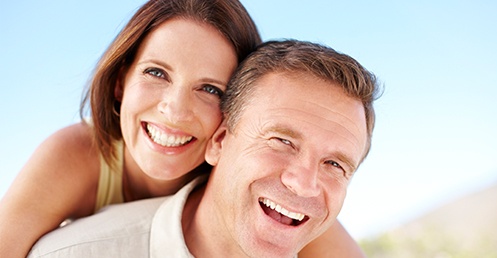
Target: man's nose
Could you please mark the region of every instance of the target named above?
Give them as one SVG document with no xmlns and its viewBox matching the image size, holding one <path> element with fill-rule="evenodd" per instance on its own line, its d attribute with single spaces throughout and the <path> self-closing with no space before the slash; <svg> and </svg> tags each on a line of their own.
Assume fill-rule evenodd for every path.
<svg viewBox="0 0 497 258">
<path fill-rule="evenodd" d="M 313 197 L 318 196 L 320 192 L 318 178 L 319 168 L 319 164 L 308 161 L 304 163 L 299 164 L 290 167 L 282 173 L 281 178 L 282 182 L 286 187 L 299 196 L 304 197 Z"/>
</svg>

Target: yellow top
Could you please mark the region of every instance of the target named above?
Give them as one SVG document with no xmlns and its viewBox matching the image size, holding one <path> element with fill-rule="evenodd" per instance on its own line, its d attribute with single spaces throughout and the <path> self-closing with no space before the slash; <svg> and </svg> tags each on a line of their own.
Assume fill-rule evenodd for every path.
<svg viewBox="0 0 497 258">
<path fill-rule="evenodd" d="M 111 204 L 124 203 L 122 184 L 123 166 L 123 140 L 113 142 L 113 147 L 117 154 L 116 159 L 113 159 L 113 164 L 107 164 L 105 160 L 100 153 L 100 175 L 96 202 L 95 207 L 95 212 L 104 207 Z"/>
</svg>

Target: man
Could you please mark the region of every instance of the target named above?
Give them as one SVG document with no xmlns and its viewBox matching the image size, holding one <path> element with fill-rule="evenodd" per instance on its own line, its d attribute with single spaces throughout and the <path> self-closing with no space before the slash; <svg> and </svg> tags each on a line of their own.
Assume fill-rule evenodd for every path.
<svg viewBox="0 0 497 258">
<path fill-rule="evenodd" d="M 207 184 L 199 177 L 173 196 L 114 206 L 89 218 L 82 219 L 65 228 L 54 231 L 40 240 L 30 253 L 32 257 L 47 255 L 74 256 L 142 257 L 147 256 L 194 257 L 291 257 L 332 225 L 342 206 L 347 186 L 356 170 L 369 151 L 374 123 L 374 110 L 372 105 L 378 90 L 374 76 L 353 59 L 324 46 L 298 41 L 265 43 L 241 65 L 232 79 L 222 103 L 222 111 L 226 118 L 207 146 L 206 161 L 214 166 Z"/>
</svg>

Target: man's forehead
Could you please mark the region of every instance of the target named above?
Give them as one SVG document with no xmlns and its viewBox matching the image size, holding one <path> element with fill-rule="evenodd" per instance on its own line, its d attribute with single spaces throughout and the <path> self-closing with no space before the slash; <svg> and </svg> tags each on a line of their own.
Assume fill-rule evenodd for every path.
<svg viewBox="0 0 497 258">
<path fill-rule="evenodd" d="M 250 97 L 250 100 L 245 108 L 250 108 L 260 106 L 264 106 L 268 108 L 278 109 L 282 113 L 295 111 L 299 110 L 320 113 L 316 111 L 323 108 L 332 110 L 339 103 L 316 101 L 316 94 L 325 98 L 333 93 L 333 89 L 342 91 L 339 87 L 330 82 L 325 81 L 310 74 L 299 72 L 292 74 L 288 72 L 272 72 L 263 76 L 253 83 L 253 92 Z M 317 83 L 321 86 L 316 86 Z"/>
</svg>

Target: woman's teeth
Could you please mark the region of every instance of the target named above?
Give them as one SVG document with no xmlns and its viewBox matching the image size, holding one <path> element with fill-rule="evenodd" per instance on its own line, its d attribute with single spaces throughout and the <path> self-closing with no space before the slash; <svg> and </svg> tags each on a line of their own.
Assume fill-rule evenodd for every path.
<svg viewBox="0 0 497 258">
<path fill-rule="evenodd" d="M 168 135 L 164 133 L 152 126 L 148 124 L 147 127 L 148 134 L 151 139 L 156 143 L 162 146 L 167 147 L 176 147 L 184 145 L 191 141 L 193 138 L 193 136 L 180 136 Z"/>
</svg>

